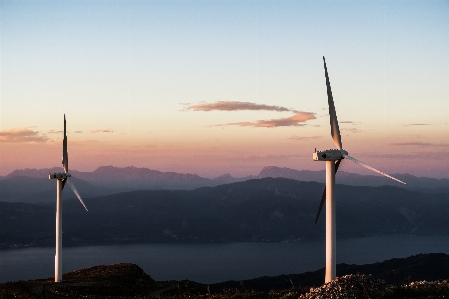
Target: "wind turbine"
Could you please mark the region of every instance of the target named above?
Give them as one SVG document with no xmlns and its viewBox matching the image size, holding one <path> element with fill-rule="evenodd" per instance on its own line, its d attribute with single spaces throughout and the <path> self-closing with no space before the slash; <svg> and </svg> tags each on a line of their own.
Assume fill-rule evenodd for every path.
<svg viewBox="0 0 449 299">
<path fill-rule="evenodd" d="M 313 154 L 313 160 L 318 161 L 326 161 L 326 185 L 322 196 L 315 223 L 317 222 L 323 206 L 326 201 L 326 257 L 325 282 L 333 281 L 336 276 L 336 209 L 334 192 L 335 182 L 335 175 L 342 160 L 347 159 L 373 171 L 404 184 L 406 183 L 368 165 L 348 155 L 348 152 L 342 148 L 341 137 L 331 90 L 325 59 L 323 55 L 328 98 L 331 132 L 332 137 L 337 149 L 332 149 L 321 151 L 315 151 Z"/>
<path fill-rule="evenodd" d="M 73 184 L 69 179 L 72 175 L 68 171 L 68 155 L 67 146 L 66 123 L 65 113 L 64 116 L 64 128 L 63 151 L 62 163 L 64 172 L 49 174 L 49 179 L 56 179 L 57 185 L 56 213 L 56 240 L 55 263 L 55 282 L 60 282 L 62 279 L 62 214 L 62 191 L 66 183 L 69 185 L 86 210 L 88 211 L 85 205 L 78 192 Z"/>
</svg>

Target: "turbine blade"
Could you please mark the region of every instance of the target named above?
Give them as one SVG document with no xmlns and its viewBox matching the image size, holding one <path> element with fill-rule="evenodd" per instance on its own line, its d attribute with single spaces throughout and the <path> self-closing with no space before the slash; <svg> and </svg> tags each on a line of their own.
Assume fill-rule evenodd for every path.
<svg viewBox="0 0 449 299">
<path fill-rule="evenodd" d="M 337 173 L 339 166 L 342 160 L 343 159 L 340 159 L 336 161 L 335 166 L 335 173 Z"/>
<path fill-rule="evenodd" d="M 66 122 L 65 113 L 64 115 L 64 130 L 63 147 L 63 152 L 62 163 L 64 170 L 65 173 L 69 172 L 68 171 L 68 154 L 67 143 L 66 126 Z"/>
<path fill-rule="evenodd" d="M 321 199 L 320 204 L 316 218 L 315 223 L 316 224 L 320 215 L 322 209 L 324 205 L 326 197 L 326 188 L 325 186 Z M 338 169 L 339 166 L 342 160 L 340 159 L 335 161 L 335 173 L 337 173 Z"/>
<path fill-rule="evenodd" d="M 63 179 L 62 182 L 62 190 L 63 190 L 65 185 L 67 181 L 67 179 Z"/>
<path fill-rule="evenodd" d="M 326 81 L 328 98 L 329 112 L 330 117 L 331 135 L 336 146 L 340 151 L 342 149 L 342 145 L 340 132 L 334 104 L 331 88 L 327 70 L 325 59 L 324 55 L 323 57 L 324 65 Z"/>
<path fill-rule="evenodd" d="M 79 200 L 86 210 L 87 212 L 88 210 L 82 199 L 79 194 L 77 190 L 71 181 L 67 179 L 67 182 Z"/>
<path fill-rule="evenodd" d="M 323 191 L 323 192 L 320 203 L 316 218 L 315 223 L 316 224 L 320 215 L 322 209 L 324 205 L 326 197 L 326 186 Z"/>
<path fill-rule="evenodd" d="M 355 163 L 359 164 L 364 167 L 382 175 L 389 178 L 399 182 L 403 184 L 407 184 L 406 183 L 385 173 L 368 165 L 365 163 L 350 156 L 346 155 L 344 155 L 344 157 L 350 160 Z"/>
</svg>

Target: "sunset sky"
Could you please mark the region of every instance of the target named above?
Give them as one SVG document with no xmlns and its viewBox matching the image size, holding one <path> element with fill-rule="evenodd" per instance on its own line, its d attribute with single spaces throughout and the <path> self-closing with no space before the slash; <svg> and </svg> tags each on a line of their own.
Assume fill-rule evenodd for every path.
<svg viewBox="0 0 449 299">
<path fill-rule="evenodd" d="M 214 177 L 227 173 L 236 176 L 255 175 L 265 166 L 276 166 L 296 169 L 325 170 L 325 163 L 312 161 L 313 149 L 323 150 L 335 147 L 330 134 L 326 89 L 322 56 L 326 58 L 344 148 L 354 157 L 389 174 L 402 173 L 440 178 L 449 176 L 449 1 L 130 1 L 5 1 L 0 1 L 0 84 L 0 176 L 21 168 L 46 168 L 61 166 L 63 115 L 67 117 L 70 169 L 92 171 L 103 165 L 144 167 L 157 170 L 195 173 L 205 177 Z M 365 174 L 371 173 L 348 160 L 339 168 L 344 171 Z"/>
</svg>

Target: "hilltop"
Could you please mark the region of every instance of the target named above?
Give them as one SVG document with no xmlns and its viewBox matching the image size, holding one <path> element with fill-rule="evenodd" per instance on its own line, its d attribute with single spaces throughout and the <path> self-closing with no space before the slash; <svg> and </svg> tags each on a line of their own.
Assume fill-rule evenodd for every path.
<svg viewBox="0 0 449 299">
<path fill-rule="evenodd" d="M 11 282 L 0 284 L 0 295 L 6 298 L 101 298 L 127 298 L 137 296 L 141 298 L 160 288 L 160 284 L 155 281 L 139 267 L 133 264 L 115 264 L 113 265 L 105 265 L 88 268 L 66 273 L 63 276 L 63 281 L 60 283 L 55 283 L 52 278 L 15 282 Z"/>
<path fill-rule="evenodd" d="M 444 254 L 420 254 L 403 259 L 393 259 L 379 263 L 364 265 L 351 265 L 341 264 L 337 265 L 337 280 L 314 289 L 312 293 L 310 287 L 320 286 L 324 276 L 324 269 L 300 274 L 283 275 L 275 277 L 262 277 L 238 282 L 232 281 L 210 285 L 206 285 L 187 280 L 158 282 L 153 279 L 135 264 L 119 264 L 98 266 L 65 273 L 61 283 L 54 283 L 53 278 L 4 283 L 0 285 L 0 298 L 32 299 L 43 298 L 94 298 L 98 299 L 115 298 L 253 298 L 272 298 L 295 299 L 301 296 L 305 298 L 320 298 L 318 294 L 343 294 L 347 292 L 349 298 L 367 298 L 367 294 L 371 294 L 371 298 L 446 298 L 449 294 L 449 280 L 442 280 L 449 277 L 449 256 Z"/>
</svg>

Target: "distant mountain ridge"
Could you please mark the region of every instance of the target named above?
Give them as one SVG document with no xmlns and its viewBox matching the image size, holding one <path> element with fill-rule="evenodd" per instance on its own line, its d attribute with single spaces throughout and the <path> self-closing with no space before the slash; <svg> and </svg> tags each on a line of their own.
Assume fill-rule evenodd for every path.
<svg viewBox="0 0 449 299">
<path fill-rule="evenodd" d="M 196 174 L 169 172 L 163 172 L 146 168 L 102 166 L 91 172 L 82 172 L 75 170 L 69 170 L 74 179 L 80 181 L 77 185 L 82 197 L 96 197 L 125 191 L 146 190 L 191 190 L 202 187 L 213 187 L 219 185 L 245 181 L 256 178 L 276 177 L 287 178 L 302 181 L 312 181 L 324 184 L 325 180 L 325 171 L 298 170 L 273 166 L 264 167 L 258 175 L 236 178 L 229 174 L 225 174 L 213 179 L 205 178 Z M 48 202 L 54 200 L 54 185 L 47 179 L 49 173 L 60 172 L 63 168 L 55 167 L 44 169 L 21 169 L 15 170 L 6 176 L 0 179 L 0 191 L 1 201 L 14 202 L 18 201 L 27 202 Z M 438 179 L 414 176 L 406 174 L 393 174 L 398 178 L 407 182 L 405 186 L 382 176 L 370 175 L 366 176 L 339 171 L 337 178 L 337 184 L 342 184 L 356 186 L 382 186 L 386 185 L 395 186 L 409 190 L 434 193 L 449 193 L 449 179 Z M 66 196 L 72 198 L 72 194 L 68 192 Z"/>
<path fill-rule="evenodd" d="M 336 179 L 336 183 L 354 186 L 381 186 L 386 185 L 395 186 L 410 190 L 436 193 L 445 192 L 449 192 L 449 179 L 439 179 L 424 177 L 418 177 L 408 174 L 392 174 L 393 176 L 406 182 L 407 185 L 400 184 L 388 178 L 378 175 L 362 175 L 345 172 L 340 170 Z M 323 183 L 325 183 L 325 170 L 320 171 L 300 170 L 296 170 L 288 168 L 282 168 L 274 166 L 269 166 L 262 169 L 258 177 L 280 177 L 293 179 L 301 181 L 313 181 Z"/>
<path fill-rule="evenodd" d="M 189 190 L 200 187 L 209 186 L 215 186 L 223 182 L 200 177 L 195 174 L 187 174 L 172 172 L 162 172 L 146 168 L 126 167 L 122 168 L 110 166 L 102 166 L 91 172 L 82 172 L 75 170 L 69 170 L 73 178 L 79 181 L 82 181 L 84 186 L 77 184 L 80 194 L 84 197 L 89 197 L 106 195 L 119 192 L 139 190 Z M 54 194 L 54 186 L 48 182 L 48 173 L 61 172 L 62 168 L 55 167 L 44 169 L 23 169 L 15 170 L 0 180 L 0 195 L 3 195 L 1 201 L 19 201 L 32 202 L 47 201 L 47 195 L 51 190 Z M 21 192 L 17 193 L 13 192 L 16 188 L 18 184 L 24 186 L 29 186 L 28 193 Z M 36 199 L 27 200 L 29 196 L 34 196 Z M 73 197 L 71 193 L 67 193 L 69 197 Z M 54 196 L 50 197 L 53 201 Z M 87 188 L 87 192 L 83 191 Z"/>
<path fill-rule="evenodd" d="M 74 176 L 77 176 L 85 180 L 103 181 L 104 180 L 130 180 L 150 178 L 155 179 L 168 179 L 173 178 L 183 180 L 190 180 L 200 179 L 210 180 L 201 177 L 195 174 L 187 174 L 172 172 L 163 172 L 146 168 L 139 168 L 131 166 L 122 168 L 111 166 L 101 166 L 92 172 L 82 172 L 75 170 L 68 171 Z M 36 169 L 30 169 L 28 168 L 15 170 L 3 178 L 10 178 L 18 176 L 40 178 L 47 177 L 49 173 L 61 172 L 63 168 L 55 167 L 54 168 Z"/>
<path fill-rule="evenodd" d="M 165 172 L 144 168 L 128 167 L 120 168 L 112 166 L 102 166 L 91 172 L 84 172 L 80 173 L 81 178 L 106 186 L 116 186 L 120 185 L 131 188 L 146 189 L 191 189 L 206 186 L 216 185 L 209 179 L 193 174 L 187 173 Z"/>
<path fill-rule="evenodd" d="M 282 178 L 262 178 L 211 187 L 204 187 L 189 191 L 183 190 L 146 190 L 120 193 L 84 199 L 89 211 L 85 211 L 76 199 L 64 202 L 64 242 L 67 246 L 175 242 L 279 242 L 323 237 L 325 222 L 321 217 L 316 225 L 315 220 L 323 185 L 316 182 L 305 182 Z M 339 220 L 337 237 L 356 237 L 386 235 L 449 235 L 449 193 L 434 194 L 407 190 L 391 186 L 374 187 L 339 185 L 336 189 L 337 203 L 336 207 Z M 51 203 L 46 205 L 0 202 L 0 248 L 32 246 L 54 246 L 54 190 L 52 190 Z"/>
<path fill-rule="evenodd" d="M 54 168 L 35 169 L 33 168 L 17 169 L 13 171 L 9 174 L 3 177 L 5 179 L 15 177 L 23 177 L 44 178 L 48 178 L 49 173 L 56 173 L 61 172 L 63 171 L 62 167 L 52 167 Z M 79 174 L 79 171 L 75 170 L 70 170 L 71 175 L 72 174 Z"/>
<path fill-rule="evenodd" d="M 388 284 L 402 284 L 413 281 L 433 281 L 441 279 L 447 279 L 449 276 L 449 255 L 442 253 L 432 253 L 428 254 L 419 254 L 404 258 L 395 258 L 371 264 L 359 265 L 337 264 L 337 278 L 349 274 L 371 274 L 377 279 L 382 279 Z M 293 284 L 304 286 L 319 286 L 323 284 L 324 268 L 318 270 L 299 274 L 290 274 L 271 277 L 266 276 L 243 281 L 246 288 L 258 291 L 268 291 L 272 289 L 286 289 L 291 288 Z M 242 285 L 240 281 L 227 281 L 210 285 L 211 291 L 219 291 L 225 289 L 241 289 Z"/>
</svg>

